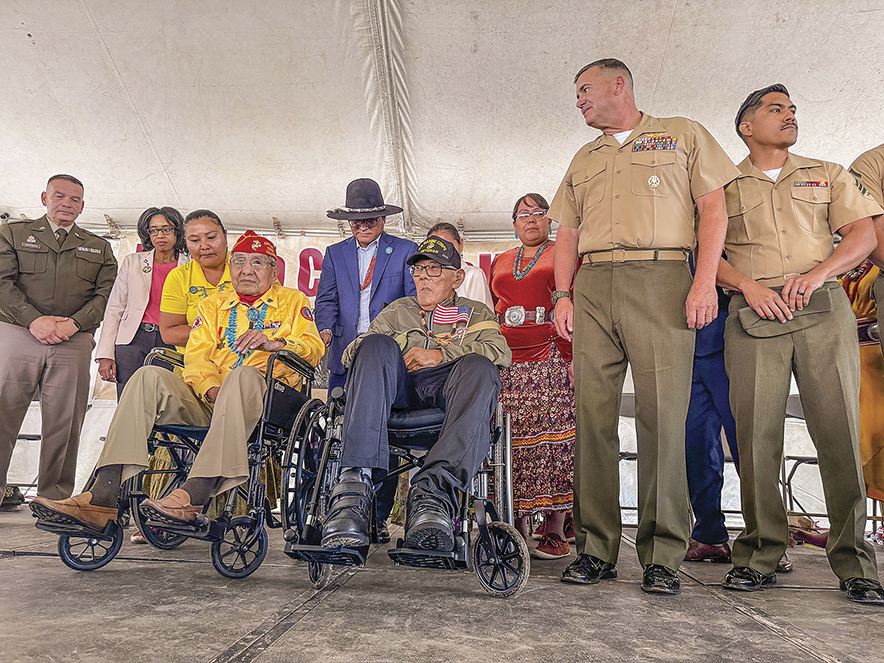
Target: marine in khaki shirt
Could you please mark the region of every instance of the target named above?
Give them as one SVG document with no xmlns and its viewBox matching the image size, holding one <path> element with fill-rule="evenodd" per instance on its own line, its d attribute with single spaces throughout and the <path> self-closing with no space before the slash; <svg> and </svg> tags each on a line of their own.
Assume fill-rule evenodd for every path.
<svg viewBox="0 0 884 663">
<path fill-rule="evenodd" d="M 880 206 L 884 207 L 884 143 L 860 155 L 851 165 L 849 171 L 858 181 L 861 191 L 870 195 Z M 873 297 L 879 309 L 884 308 L 884 276 L 879 275 L 884 273 L 884 217 L 878 216 L 875 225 L 877 245 L 868 258 L 881 271 L 873 286 Z M 879 341 L 884 352 L 884 336 Z"/>
<path fill-rule="evenodd" d="M 725 335 L 725 363 L 731 385 L 730 400 L 737 427 L 737 439 L 741 462 L 741 498 L 745 527 L 732 546 L 733 567 L 723 580 L 726 588 L 752 592 L 775 583 L 777 565 L 787 546 L 788 522 L 778 482 L 783 452 L 786 405 L 793 371 L 800 393 L 808 430 L 816 448 L 830 525 L 827 557 L 850 601 L 884 604 L 873 548 L 865 539 L 866 499 L 859 453 L 859 358 L 854 317 L 847 297 L 834 277 L 859 264 L 876 245 L 871 217 L 883 211 L 843 168 L 832 163 L 795 156 L 788 151 L 798 138 L 796 109 L 783 85 L 773 85 L 750 94 L 736 115 L 736 130 L 751 152 L 740 165 L 741 176 L 727 189 L 728 229 L 725 246 L 728 259 L 719 264 L 718 279 L 722 286 L 737 291 L 730 304 Z M 843 238 L 835 249 L 832 235 L 836 230 Z"/>
<path fill-rule="evenodd" d="M 571 161 L 547 215 L 560 223 L 555 250 L 556 289 L 554 322 L 559 335 L 573 340 L 577 429 L 575 452 L 575 528 L 578 559 L 564 571 L 562 581 L 587 584 L 615 577 L 620 538 L 618 429 L 620 396 L 628 363 L 632 368 L 636 396 L 639 490 L 642 495 L 636 548 L 643 570 L 642 590 L 673 595 L 680 590 L 676 572 L 687 550 L 691 526 L 685 463 L 684 428 L 690 393 L 695 330 L 712 322 L 718 313 L 715 275 L 724 240 L 726 221 L 723 187 L 739 174 L 726 154 L 700 123 L 684 118 L 656 118 L 637 109 L 629 69 L 619 60 L 607 59 L 588 64 L 576 77 L 577 105 L 586 123 L 604 134 L 583 147 Z M 686 258 L 698 248 L 696 276 L 693 280 Z M 583 262 L 573 282 L 573 305 L 569 293 L 578 259 Z"/>
<path fill-rule="evenodd" d="M 90 382 L 90 357 L 94 345 L 93 334 L 101 322 L 118 269 L 109 243 L 75 224 L 84 207 L 84 187 L 78 179 L 69 175 L 55 175 L 49 180 L 40 200 L 46 207 L 46 215 L 34 221 L 21 221 L 0 225 L 0 339 L 4 351 L 0 352 L 0 500 L 4 493 L 8 467 L 23 418 L 38 388 L 43 417 L 38 494 L 56 499 L 68 497 L 73 490 L 80 433 L 86 411 Z"/>
</svg>

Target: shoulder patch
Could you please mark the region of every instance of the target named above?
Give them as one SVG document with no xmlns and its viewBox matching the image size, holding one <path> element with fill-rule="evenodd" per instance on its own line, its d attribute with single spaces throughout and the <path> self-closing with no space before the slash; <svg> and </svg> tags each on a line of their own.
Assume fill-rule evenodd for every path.
<svg viewBox="0 0 884 663">
<path fill-rule="evenodd" d="M 306 306 L 301 308 L 301 313 L 302 317 L 309 321 L 313 321 L 314 318 L 311 309 Z"/>
<path fill-rule="evenodd" d="M 197 316 L 194 321 L 193 325 L 192 326 L 192 331 L 197 329 L 201 327 L 203 322 L 202 318 L 201 316 Z"/>
</svg>

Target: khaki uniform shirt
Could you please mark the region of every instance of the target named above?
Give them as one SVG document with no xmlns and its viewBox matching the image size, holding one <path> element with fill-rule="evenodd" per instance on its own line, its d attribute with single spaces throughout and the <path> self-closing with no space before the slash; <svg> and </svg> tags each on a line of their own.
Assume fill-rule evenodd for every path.
<svg viewBox="0 0 884 663">
<path fill-rule="evenodd" d="M 870 194 L 880 206 L 884 207 L 884 143 L 860 155 L 851 165 L 849 171 L 859 181 L 862 191 Z"/>
<path fill-rule="evenodd" d="M 442 363 L 447 363 L 467 354 L 473 353 L 485 356 L 500 368 L 508 368 L 512 359 L 512 354 L 500 330 L 496 315 L 485 304 L 455 295 L 454 300 L 448 300 L 439 305 L 446 308 L 456 307 L 460 320 L 453 323 L 441 324 L 435 319 L 439 313 L 438 309 L 431 314 L 425 314 L 426 327 L 422 324 L 421 308 L 415 296 L 401 298 L 388 305 L 371 323 L 367 332 L 357 337 L 344 351 L 342 361 L 345 368 L 350 368 L 356 349 L 367 334 L 382 334 L 395 338 L 399 344 L 403 355 L 412 347 L 442 350 Z"/>
<path fill-rule="evenodd" d="M 729 220 L 725 244 L 728 262 L 737 270 L 755 280 L 792 276 L 806 273 L 828 258 L 834 250 L 832 234 L 842 227 L 862 218 L 882 214 L 882 209 L 871 197 L 862 193 L 856 180 L 840 165 L 790 154 L 775 183 L 751 163 L 748 157 L 739 164 L 740 177 L 726 188 L 726 201 Z"/>
<path fill-rule="evenodd" d="M 603 135 L 586 145 L 576 154 L 552 202 L 548 216 L 565 226 L 579 229 L 578 252 L 582 254 L 619 248 L 679 248 L 691 251 L 696 243 L 694 200 L 725 186 L 738 175 L 731 160 L 704 127 L 695 121 L 679 117 L 659 119 L 643 113 L 642 120 L 621 146 L 613 136 Z"/>
<path fill-rule="evenodd" d="M 78 323 L 83 331 L 94 332 L 101 322 L 117 272 L 117 263 L 108 242 L 74 224 L 66 228 L 68 234 L 61 249 L 46 216 L 34 221 L 16 221 L 0 225 L 0 320 L 27 328 L 38 316 L 49 315 L 69 317 Z"/>
</svg>

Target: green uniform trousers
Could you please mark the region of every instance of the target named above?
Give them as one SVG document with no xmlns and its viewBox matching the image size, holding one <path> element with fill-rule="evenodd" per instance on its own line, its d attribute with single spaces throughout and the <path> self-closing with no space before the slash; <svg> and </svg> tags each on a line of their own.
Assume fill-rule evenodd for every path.
<svg viewBox="0 0 884 663">
<path fill-rule="evenodd" d="M 687 262 L 636 262 L 583 265 L 576 276 L 574 291 L 574 364 L 577 417 L 574 484 L 574 521 L 578 553 L 592 555 L 613 564 L 618 556 L 622 521 L 619 504 L 619 411 L 627 364 L 631 365 L 635 388 L 638 459 L 638 527 L 636 546 L 641 565 L 658 564 L 678 570 L 687 550 L 691 527 L 685 460 L 684 429 L 690 395 L 695 333 L 687 327 L 684 304 L 693 280 Z"/>
<path fill-rule="evenodd" d="M 266 386 L 264 375 L 255 367 L 243 366 L 233 370 L 224 380 L 213 408 L 198 398 L 182 380 L 166 369 L 155 366 L 146 366 L 138 370 L 127 383 L 115 412 L 97 468 L 118 463 L 123 465 L 122 481 L 149 467 L 147 441 L 154 424 L 172 424 L 210 427 L 189 473 L 189 477 L 223 478 L 216 485 L 213 495 L 222 493 L 246 481 L 249 473 L 247 450 L 247 440 L 262 416 Z"/>
<path fill-rule="evenodd" d="M 737 427 L 742 505 L 745 527 L 732 546 L 733 565 L 749 567 L 765 575 L 772 574 L 787 545 L 789 523 L 778 482 L 783 455 L 786 406 L 794 371 L 809 433 L 816 448 L 830 526 L 826 552 L 832 569 L 841 580 L 854 577 L 877 578 L 875 552 L 863 538 L 866 521 L 866 500 L 859 448 L 859 397 L 860 371 L 855 319 L 846 295 L 837 282 L 822 285 L 831 294 L 832 311 L 812 314 L 821 321 L 802 329 L 763 339 L 748 335 L 741 324 L 738 311 L 748 306 L 743 295 L 733 296 L 725 334 L 725 363 L 730 383 L 730 400 Z"/>
</svg>

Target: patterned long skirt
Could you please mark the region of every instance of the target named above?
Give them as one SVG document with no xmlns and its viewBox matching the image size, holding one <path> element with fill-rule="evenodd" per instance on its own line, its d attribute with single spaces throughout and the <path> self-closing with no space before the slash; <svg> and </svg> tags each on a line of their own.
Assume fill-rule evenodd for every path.
<svg viewBox="0 0 884 663">
<path fill-rule="evenodd" d="M 503 373 L 502 405 L 512 418 L 514 506 L 519 517 L 539 512 L 571 510 L 573 505 L 573 488 L 575 425 L 575 407 L 574 392 L 569 383 L 567 373 L 568 365 L 554 344 L 546 361 L 515 362 Z"/>
</svg>

